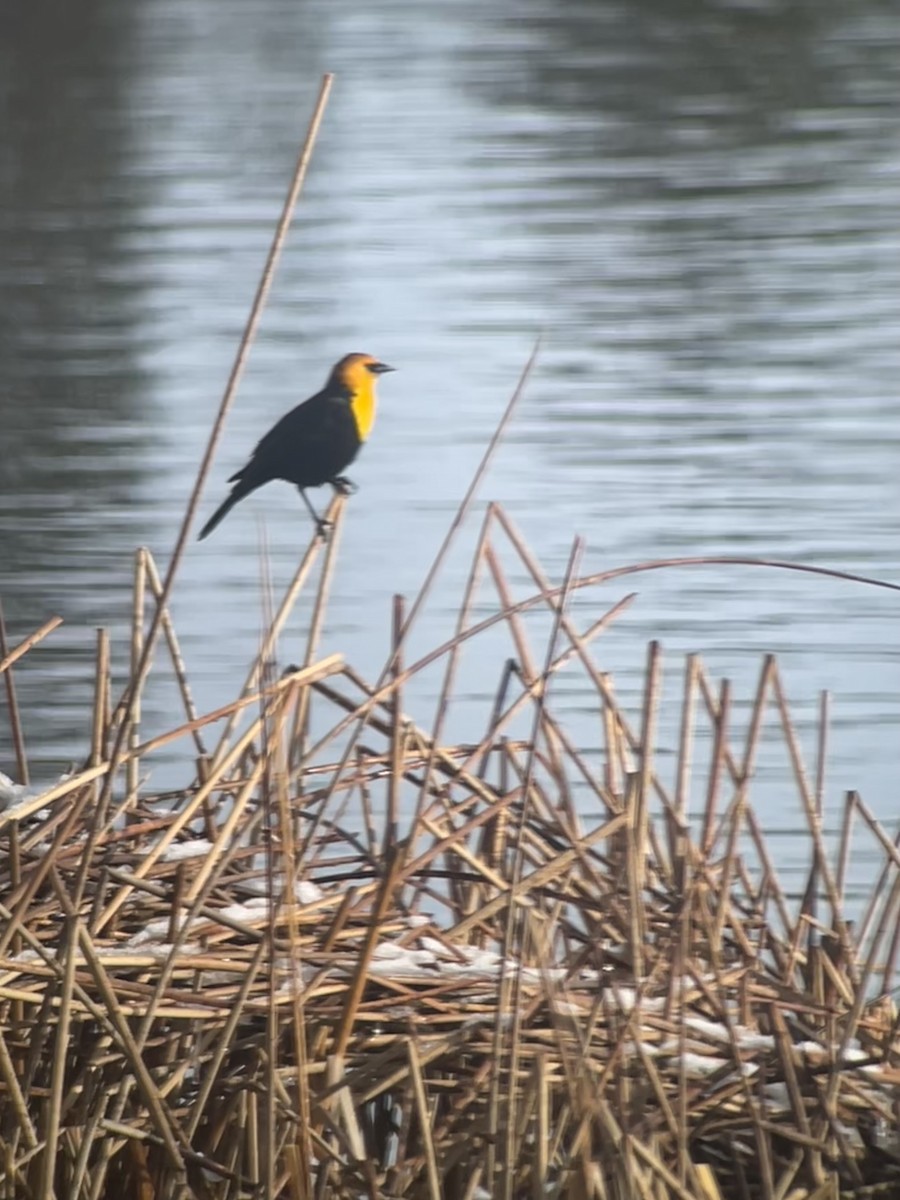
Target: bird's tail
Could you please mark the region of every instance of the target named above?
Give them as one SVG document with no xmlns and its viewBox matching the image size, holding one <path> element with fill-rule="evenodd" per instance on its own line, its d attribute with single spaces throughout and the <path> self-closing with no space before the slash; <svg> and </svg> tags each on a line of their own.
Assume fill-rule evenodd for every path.
<svg viewBox="0 0 900 1200">
<path fill-rule="evenodd" d="M 198 540 L 203 540 L 215 529 L 237 502 L 254 490 L 257 485 L 249 483 L 245 480 L 238 478 L 233 487 L 231 492 L 215 511 L 203 527 L 198 536 Z"/>
</svg>

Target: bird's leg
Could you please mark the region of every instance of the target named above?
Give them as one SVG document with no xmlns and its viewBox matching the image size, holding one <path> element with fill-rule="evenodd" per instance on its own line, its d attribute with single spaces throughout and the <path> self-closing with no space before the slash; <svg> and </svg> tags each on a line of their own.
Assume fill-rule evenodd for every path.
<svg viewBox="0 0 900 1200">
<path fill-rule="evenodd" d="M 298 487 L 298 490 L 311 515 L 316 526 L 317 530 L 323 541 L 327 542 L 331 528 L 331 522 L 324 519 L 319 516 L 306 494 L 304 489 Z"/>
<path fill-rule="evenodd" d="M 348 496 L 358 491 L 358 486 L 345 476 L 340 475 L 333 477 L 330 481 L 338 493 L 344 496 Z"/>
</svg>

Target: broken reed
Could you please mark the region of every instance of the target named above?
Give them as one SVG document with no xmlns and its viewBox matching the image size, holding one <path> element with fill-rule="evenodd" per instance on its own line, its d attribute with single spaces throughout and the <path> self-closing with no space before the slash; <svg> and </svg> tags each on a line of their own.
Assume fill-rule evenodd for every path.
<svg viewBox="0 0 900 1200">
<path fill-rule="evenodd" d="M 398 601 L 386 668 L 373 684 L 318 648 L 337 537 L 327 553 L 301 667 L 274 678 L 275 643 L 322 550 L 310 546 L 237 700 L 214 713 L 196 714 L 168 605 L 204 482 L 263 310 L 333 80 L 325 77 L 165 578 L 144 550 L 137 556 L 130 681 L 113 705 L 108 637 L 98 634 L 91 752 L 81 772 L 0 815 L 0 1192 L 5 1197 L 422 1197 L 808 1198 L 897 1194 L 897 1015 L 890 997 L 897 951 L 900 852 L 857 795 L 848 795 L 837 857 L 827 856 L 820 821 L 826 723 L 813 785 L 806 778 L 774 659 L 764 662 L 745 745 L 735 747 L 727 683 L 716 693 L 699 659 L 687 663 L 675 786 L 663 782 L 654 759 L 661 656 L 651 645 L 641 717 L 632 726 L 589 648 L 631 597 L 579 631 L 565 608 L 571 593 L 660 563 L 577 579 L 577 545 L 564 584 L 553 589 L 501 508 L 488 508 L 452 639 L 421 661 L 404 664 L 405 639 L 472 504 L 535 359 L 531 357 L 418 594 L 408 610 Z M 790 753 L 792 776 L 813 856 L 801 905 L 790 904 L 756 819 L 750 788 L 762 724 L 773 717 Z M 477 745 L 447 745 L 442 726 L 467 641 L 499 622 L 512 638 L 490 719 Z M 563 666 L 576 667 L 595 694 L 604 736 L 601 766 L 575 746 L 552 699 L 552 679 Z M 163 736 L 141 742 L 141 696 L 160 633 L 179 686 L 185 720 Z M 146 795 L 140 782 L 161 747 L 191 739 L 197 778 L 177 796 Z M 853 927 L 843 909 L 848 862 L 863 840 L 881 859 L 871 898 Z M 405 714 L 406 685 L 432 661 L 446 661 L 442 700 L 430 730 Z M 0 620 L 0 657 L 21 781 L 28 768 L 10 668 L 54 623 L 7 652 Z M 497 549 L 502 536 L 534 582 L 535 595 L 516 604 Z M 521 615 L 543 606 L 554 625 L 539 667 Z M 713 735 L 699 823 L 690 818 L 702 723 Z M 482 575 L 496 588 L 499 612 L 474 623 L 471 608 Z M 840 576 L 805 566 L 733 559 L 679 560 L 760 564 Z M 515 739 L 510 723 L 531 714 L 530 735 Z M 310 712 L 326 732 L 310 743 Z M 599 817 L 573 799 L 586 790 Z M 330 509 L 339 533 L 343 500 Z"/>
<path fill-rule="evenodd" d="M 735 743 L 728 685 L 714 686 L 698 657 L 687 660 L 674 784 L 663 779 L 655 755 L 662 661 L 658 644 L 649 646 L 641 712 L 631 721 L 591 648 L 632 598 L 626 597 L 581 630 L 567 601 L 587 584 L 577 575 L 578 545 L 561 586 L 552 586 L 502 507 L 488 506 L 451 639 L 415 663 L 400 657 L 405 614 L 398 603 L 385 677 L 370 686 L 338 655 L 321 658 L 318 647 L 345 501 L 333 499 L 334 539 L 310 544 L 234 703 L 198 717 L 177 636 L 151 555 L 138 551 L 131 661 L 137 671 L 153 605 L 185 713 L 168 734 L 141 741 L 139 681 L 113 706 L 108 641 L 98 639 L 92 748 L 82 771 L 0 815 L 0 1196 L 157 1196 L 391 1196 L 804 1197 L 898 1195 L 899 1030 L 892 995 L 900 924 L 900 851 L 857 794 L 847 796 L 837 853 L 829 854 L 821 833 L 825 724 L 812 780 L 805 769 L 775 659 L 764 660 L 742 746 Z M 764 727 L 783 737 L 812 863 L 801 903 L 791 902 L 760 829 L 751 792 Z M 508 630 L 510 657 L 499 660 L 497 694 L 478 744 L 449 745 L 442 736 L 461 655 L 495 624 Z M 602 755 L 580 750 L 553 702 L 553 679 L 561 669 L 577 670 L 601 717 Z M 160 748 L 189 743 L 198 775 L 180 795 L 148 796 L 140 786 Z M 317 587 L 301 665 L 278 676 L 275 652 L 299 593 Z M 426 729 L 400 703 L 411 679 L 443 658 L 444 680 L 435 720 Z M 872 894 L 851 925 L 844 900 L 850 854 L 874 849 L 882 861 Z M 546 608 L 552 632 L 542 649 L 532 646 L 524 613 Z M 514 602 L 508 557 L 535 589 L 525 601 Z M 496 613 L 475 621 L 473 607 L 492 586 Z"/>
</svg>

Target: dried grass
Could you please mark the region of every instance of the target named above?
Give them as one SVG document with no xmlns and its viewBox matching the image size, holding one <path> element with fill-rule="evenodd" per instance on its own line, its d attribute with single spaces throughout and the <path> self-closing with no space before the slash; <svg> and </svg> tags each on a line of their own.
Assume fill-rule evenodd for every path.
<svg viewBox="0 0 900 1200">
<path fill-rule="evenodd" d="M 715 687 L 698 657 L 686 663 L 673 787 L 660 774 L 656 742 L 664 656 L 650 644 L 640 716 L 634 728 L 591 648 L 632 600 L 627 595 L 579 629 L 570 604 L 572 596 L 661 562 L 580 577 L 577 541 L 561 585 L 551 584 L 503 508 L 488 504 L 451 639 L 409 663 L 406 637 L 464 520 L 530 370 L 529 363 L 419 594 L 408 608 L 398 598 L 383 674 L 369 684 L 340 656 L 318 651 L 346 500 L 332 500 L 333 541 L 311 542 L 236 699 L 211 713 L 196 714 L 168 600 L 225 403 L 164 583 L 148 550 L 137 553 L 129 682 L 113 705 L 108 639 L 98 637 L 90 752 L 74 776 L 0 811 L 0 1198 L 336 1197 L 517 1198 L 824 1200 L 827 1196 L 900 1196 L 900 1027 L 893 995 L 900 922 L 900 850 L 856 794 L 847 795 L 839 844 L 831 856 L 821 831 L 828 707 L 823 702 L 817 767 L 808 779 L 775 658 L 765 658 L 742 745 L 736 744 L 730 685 Z M 763 735 L 782 737 L 812 860 L 801 903 L 786 895 L 755 812 L 754 772 Z M 477 744 L 449 744 L 443 733 L 460 660 L 474 639 L 499 625 L 511 639 L 489 719 Z M 185 715 L 165 734 L 141 742 L 141 699 L 154 649 L 176 678 Z M 552 694 L 561 669 L 576 670 L 595 707 L 602 747 L 580 751 Z M 298 596 L 316 588 L 303 664 L 273 677 L 277 642 Z M 141 782 L 174 743 L 197 772 L 180 797 L 150 795 Z M 410 681 L 441 659 L 446 666 L 437 716 L 429 729 L 405 711 Z M 845 894 L 852 853 L 877 855 L 876 888 L 862 914 L 848 914 Z M 13 663 L 55 626 L 50 621 L 10 653 L 3 638 L 0 668 L 10 682 Z M 524 613 L 545 609 L 552 627 L 545 645 L 534 648 Z M 508 563 L 531 580 L 531 595 L 515 602 Z"/>
</svg>

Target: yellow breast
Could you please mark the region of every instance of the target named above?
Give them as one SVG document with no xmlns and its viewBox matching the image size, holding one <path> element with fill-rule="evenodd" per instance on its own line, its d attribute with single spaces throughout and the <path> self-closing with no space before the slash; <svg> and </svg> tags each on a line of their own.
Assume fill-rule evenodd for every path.
<svg viewBox="0 0 900 1200">
<path fill-rule="evenodd" d="M 354 390 L 350 403 L 360 441 L 366 442 L 374 424 L 376 412 L 376 400 L 374 380 L 371 376 L 362 381 Z"/>
</svg>

